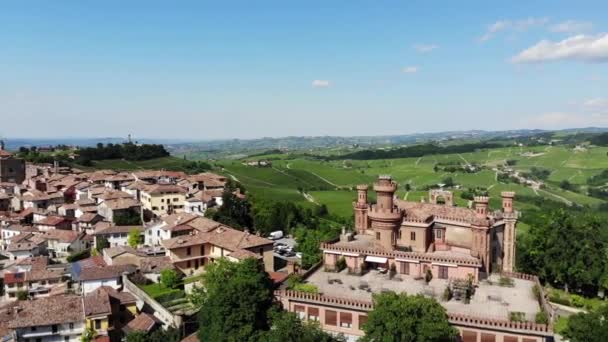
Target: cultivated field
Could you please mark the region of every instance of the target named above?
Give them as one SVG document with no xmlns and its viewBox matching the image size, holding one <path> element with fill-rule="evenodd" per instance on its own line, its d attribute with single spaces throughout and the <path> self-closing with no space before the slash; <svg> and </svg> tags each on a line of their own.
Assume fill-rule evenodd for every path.
<svg viewBox="0 0 608 342">
<path fill-rule="evenodd" d="M 506 190 L 516 191 L 518 195 L 537 196 L 586 205 L 602 204 L 601 200 L 586 195 L 586 182 L 588 178 L 608 168 L 608 147 L 592 147 L 587 149 L 577 150 L 563 146 L 539 146 L 537 147 L 509 147 L 492 149 L 469 153 L 425 156 L 420 158 L 411 158 L 376 160 L 351 160 L 323 161 L 299 156 L 279 155 L 254 157 L 254 159 L 272 158 L 272 167 L 254 167 L 242 165 L 241 160 L 224 160 L 219 162 L 224 168 L 224 172 L 243 183 L 254 195 L 271 199 L 293 201 L 306 205 L 325 203 L 333 214 L 348 216 L 352 215 L 352 202 L 355 198 L 354 186 L 363 183 L 371 184 L 376 177 L 381 174 L 390 174 L 400 185 L 398 195 L 409 200 L 419 200 L 428 193 L 423 188 L 441 183 L 446 177 L 451 177 L 460 189 L 455 189 L 457 205 L 467 205 L 467 200 L 460 198 L 461 189 L 480 187 L 487 188 L 492 198 L 491 205 L 498 207 L 500 192 Z M 507 160 L 516 161 L 512 168 L 520 172 L 527 172 L 533 167 L 549 169 L 551 171 L 543 189 L 537 189 L 514 183 L 505 184 L 498 181 L 495 167 L 505 164 Z M 481 171 L 474 173 L 434 171 L 434 165 L 458 162 L 462 164 L 474 163 L 484 167 Z M 564 179 L 579 187 L 578 192 L 562 190 L 558 185 Z M 409 184 L 410 191 L 406 191 L 405 183 Z M 521 207 L 527 205 L 523 203 L 515 203 Z"/>
</svg>

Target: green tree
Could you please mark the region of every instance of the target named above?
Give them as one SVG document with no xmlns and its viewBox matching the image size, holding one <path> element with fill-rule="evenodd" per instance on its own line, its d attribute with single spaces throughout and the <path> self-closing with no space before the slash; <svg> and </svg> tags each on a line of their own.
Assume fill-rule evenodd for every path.
<svg viewBox="0 0 608 342">
<path fill-rule="evenodd" d="M 252 227 L 253 221 L 250 212 L 250 203 L 245 199 L 241 199 L 234 195 L 231 190 L 227 188 L 222 195 L 222 205 L 216 211 L 210 211 L 205 216 L 209 217 L 216 221 L 235 228 L 241 228 Z"/>
<path fill-rule="evenodd" d="M 134 247 L 132 248 L 137 248 L 137 247 L 141 242 L 141 235 L 139 230 L 137 229 L 133 229 L 129 231 L 128 238 L 127 243 L 128 241 L 129 246 Z"/>
<path fill-rule="evenodd" d="M 129 342 L 179 342 L 181 339 L 180 331 L 174 328 L 170 328 L 166 330 L 162 329 L 155 329 L 152 333 L 148 333 L 140 331 L 132 331 L 126 335 L 126 341 Z"/>
<path fill-rule="evenodd" d="M 559 287 L 563 287 L 567 290 L 579 290 L 590 295 L 596 294 L 607 269 L 605 252 L 608 247 L 605 228 L 600 217 L 590 212 L 564 209 L 556 209 L 539 215 L 534 221 L 528 234 L 520 240 L 518 251 L 518 268 L 524 272 L 537 274 L 543 279 Z"/>
<path fill-rule="evenodd" d="M 261 336 L 260 340 L 268 342 L 282 342 L 286 341 L 297 342 L 329 342 L 346 341 L 342 336 L 335 337 L 323 331 L 317 322 L 307 321 L 302 321 L 293 313 L 275 310 L 271 310 L 270 315 L 272 328 Z"/>
<path fill-rule="evenodd" d="M 27 291 L 17 291 L 16 294 L 16 298 L 19 300 L 27 300 L 29 296 Z"/>
<path fill-rule="evenodd" d="M 96 243 L 95 247 L 100 253 L 103 249 L 111 247 L 110 246 L 109 241 L 103 236 L 97 236 L 96 239 Z"/>
<path fill-rule="evenodd" d="M 140 225 L 142 224 L 141 219 L 141 214 L 136 210 L 132 209 L 128 211 L 116 213 L 113 217 L 113 222 L 118 226 L 127 226 Z"/>
<path fill-rule="evenodd" d="M 604 305 L 595 311 L 587 313 L 579 313 L 569 317 L 568 323 L 563 335 L 572 342 L 605 342 L 608 335 L 608 305 Z"/>
<path fill-rule="evenodd" d="M 369 314 L 367 323 L 363 327 L 365 334 L 361 341 L 406 342 L 424 342 L 447 341 L 455 341 L 458 333 L 448 322 L 446 311 L 438 302 L 431 298 L 427 298 L 421 295 L 409 296 L 405 293 L 397 294 L 392 291 L 374 295 L 374 309 Z"/>
<path fill-rule="evenodd" d="M 166 269 L 161 271 L 160 276 L 160 283 L 166 287 L 169 288 L 174 288 L 179 284 L 180 280 L 180 278 L 178 274 L 175 270 L 170 269 Z"/>
<path fill-rule="evenodd" d="M 258 340 L 260 335 L 269 328 L 268 317 L 268 311 L 273 301 L 273 284 L 260 262 L 252 258 L 248 258 L 238 263 L 234 263 L 221 259 L 217 262 L 208 266 L 202 280 L 205 290 L 204 304 L 199 312 L 199 325 L 204 328 L 199 330 L 198 336 L 200 341 L 253 341 Z"/>
</svg>

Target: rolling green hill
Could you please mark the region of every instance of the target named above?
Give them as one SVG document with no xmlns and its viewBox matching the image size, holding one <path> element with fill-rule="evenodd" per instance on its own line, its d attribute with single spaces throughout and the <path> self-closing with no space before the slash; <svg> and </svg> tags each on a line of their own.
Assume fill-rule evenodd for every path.
<svg viewBox="0 0 608 342">
<path fill-rule="evenodd" d="M 418 158 L 379 159 L 375 160 L 333 160 L 329 161 L 298 155 L 290 157 L 284 155 L 279 159 L 272 159 L 273 167 L 261 168 L 242 165 L 240 160 L 224 160 L 217 163 L 223 167 L 223 172 L 243 183 L 250 192 L 257 196 L 270 199 L 294 201 L 305 205 L 326 204 L 331 213 L 349 217 L 352 213 L 352 202 L 356 197 L 353 186 L 363 183 L 371 184 L 379 174 L 390 174 L 399 184 L 398 196 L 410 200 L 419 200 L 427 195 L 427 187 L 436 185 L 449 177 L 460 187 L 454 189 L 458 205 L 467 205 L 468 201 L 460 198 L 461 188 L 485 187 L 493 198 L 492 205 L 498 207 L 500 191 L 511 190 L 522 196 L 531 196 L 584 205 L 597 205 L 605 201 L 586 195 L 587 179 L 608 168 L 608 147 L 589 147 L 585 149 L 575 149 L 565 146 L 545 146 L 525 147 L 514 146 L 486 149 L 474 152 L 423 156 Z M 514 164 L 510 167 L 521 173 L 528 172 L 534 167 L 550 170 L 550 174 L 544 182 L 544 188 L 536 190 L 521 184 L 498 182 L 495 167 L 506 164 L 507 160 Z M 450 163 L 471 164 L 480 166 L 482 170 L 474 173 L 434 171 L 434 165 L 444 165 Z M 562 190 L 559 185 L 564 179 L 578 187 L 578 192 Z M 515 201 L 522 208 L 530 204 Z M 406 191 L 405 183 L 409 184 L 410 191 Z"/>
</svg>

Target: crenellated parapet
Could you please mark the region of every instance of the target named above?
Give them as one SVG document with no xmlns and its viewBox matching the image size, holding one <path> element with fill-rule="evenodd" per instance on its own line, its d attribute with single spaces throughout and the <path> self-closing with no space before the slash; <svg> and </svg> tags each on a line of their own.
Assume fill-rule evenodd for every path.
<svg viewBox="0 0 608 342">
<path fill-rule="evenodd" d="M 380 250 L 372 248 L 363 248 L 347 247 L 336 244 L 332 244 L 322 243 L 320 247 L 323 251 L 339 252 L 355 254 L 370 255 L 391 258 L 399 258 L 416 260 L 429 262 L 448 263 L 452 263 L 465 266 L 477 267 L 481 267 L 481 265 L 477 259 L 473 258 L 460 258 L 437 255 L 427 253 L 409 252 L 405 252 L 396 250 L 390 251 Z"/>
</svg>

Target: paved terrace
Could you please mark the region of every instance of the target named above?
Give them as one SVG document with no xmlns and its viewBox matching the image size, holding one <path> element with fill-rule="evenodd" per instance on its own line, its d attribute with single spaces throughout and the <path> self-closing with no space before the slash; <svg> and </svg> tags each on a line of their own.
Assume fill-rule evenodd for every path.
<svg viewBox="0 0 608 342">
<path fill-rule="evenodd" d="M 491 285 L 485 281 L 481 282 L 477 288 L 469 304 L 453 299 L 448 302 L 444 302 L 441 297 L 449 281 L 442 279 L 433 279 L 428 285 L 422 280 L 416 280 L 412 277 L 398 274 L 393 280 L 389 280 L 388 275 L 372 270 L 362 276 L 352 275 L 347 274 L 347 270 L 337 273 L 325 271 L 321 268 L 308 277 L 306 281 L 317 286 L 321 294 L 329 296 L 347 298 L 371 302 L 373 293 L 379 293 L 383 291 L 405 292 L 412 295 L 419 294 L 436 298 L 451 314 L 461 314 L 478 317 L 509 320 L 509 312 L 523 312 L 528 320 L 534 321 L 535 314 L 540 311 L 540 307 L 532 292 L 534 284 L 532 281 L 513 278 L 514 287 L 504 287 L 497 285 L 500 276 L 494 275 L 489 278 L 495 284 Z M 361 289 L 362 285 L 367 285 L 370 290 Z M 328 283 L 331 278 L 332 284 Z"/>
</svg>

